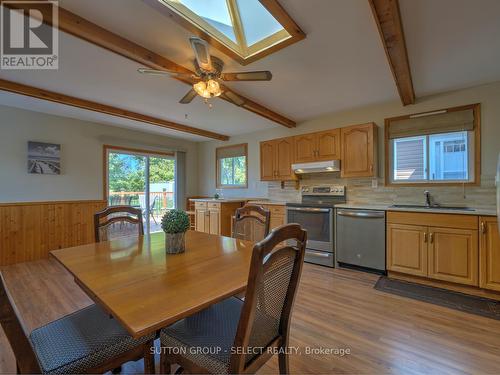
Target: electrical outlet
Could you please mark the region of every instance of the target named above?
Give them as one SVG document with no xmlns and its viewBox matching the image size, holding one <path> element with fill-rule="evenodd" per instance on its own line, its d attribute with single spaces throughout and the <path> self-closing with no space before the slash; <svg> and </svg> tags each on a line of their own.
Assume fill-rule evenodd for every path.
<svg viewBox="0 0 500 375">
<path fill-rule="evenodd" d="M 377 188 L 378 186 L 378 181 L 377 179 L 373 179 L 372 182 L 372 188 Z"/>
</svg>

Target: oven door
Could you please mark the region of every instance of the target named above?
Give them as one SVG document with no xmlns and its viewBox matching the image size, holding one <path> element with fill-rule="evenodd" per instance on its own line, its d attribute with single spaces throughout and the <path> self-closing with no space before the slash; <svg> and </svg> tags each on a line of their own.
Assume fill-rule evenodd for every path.
<svg viewBox="0 0 500 375">
<path fill-rule="evenodd" d="M 334 252 L 333 223 L 333 209 L 329 208 L 319 208 L 297 207 L 287 207 L 287 223 L 298 223 L 306 230 L 308 239 L 306 247 L 308 249 L 330 252 Z"/>
</svg>

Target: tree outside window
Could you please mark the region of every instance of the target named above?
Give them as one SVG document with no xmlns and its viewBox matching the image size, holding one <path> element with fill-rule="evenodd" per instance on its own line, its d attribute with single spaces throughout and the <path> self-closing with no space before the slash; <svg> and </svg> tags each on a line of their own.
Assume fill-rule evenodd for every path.
<svg viewBox="0 0 500 375">
<path fill-rule="evenodd" d="M 238 145 L 229 146 L 218 148 L 216 150 L 216 158 L 217 188 L 247 188 L 247 144 L 240 144 Z"/>
</svg>

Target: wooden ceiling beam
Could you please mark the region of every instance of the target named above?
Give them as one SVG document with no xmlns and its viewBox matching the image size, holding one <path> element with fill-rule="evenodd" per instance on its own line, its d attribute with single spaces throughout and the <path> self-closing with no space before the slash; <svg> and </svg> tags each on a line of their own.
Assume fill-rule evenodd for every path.
<svg viewBox="0 0 500 375">
<path fill-rule="evenodd" d="M 89 21 L 63 8 L 59 7 L 58 28 L 67 33 L 115 53 L 153 69 L 164 70 L 169 70 L 181 73 L 195 74 L 194 72 L 164 57 Z M 247 110 L 286 127 L 291 128 L 296 126 L 295 122 L 249 99 L 224 85 L 223 90 L 232 92 L 244 99 L 245 104 L 241 106 Z M 1 5 L 11 8 L 23 8 L 22 0 L 19 0 L 19 5 L 9 2 Z M 191 86 L 194 81 L 189 79 L 172 77 Z M 51 17 L 44 17 L 43 21 L 48 23 L 47 20 Z M 221 98 L 231 103 L 228 99 Z"/>
<path fill-rule="evenodd" d="M 401 100 L 404 105 L 414 104 L 415 100 L 415 96 L 405 39 L 398 0 L 368 0 L 370 4 L 372 11 L 386 54 Z"/>
<path fill-rule="evenodd" d="M 186 125 L 180 124 L 162 119 L 107 105 L 46 90 L 6 80 L 0 79 L 0 90 L 57 103 L 105 114 L 149 124 L 181 132 L 214 139 L 226 141 L 229 140 L 229 136 L 220 134 L 213 132 L 196 128 Z"/>
</svg>

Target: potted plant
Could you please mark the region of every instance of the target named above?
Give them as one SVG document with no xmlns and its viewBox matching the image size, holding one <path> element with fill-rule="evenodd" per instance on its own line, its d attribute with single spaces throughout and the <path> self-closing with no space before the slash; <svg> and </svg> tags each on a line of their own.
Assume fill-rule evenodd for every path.
<svg viewBox="0 0 500 375">
<path fill-rule="evenodd" d="M 185 232 L 189 229 L 190 223 L 188 214 L 181 210 L 174 209 L 169 211 L 162 217 L 161 226 L 165 234 L 165 238 L 166 252 L 172 254 L 181 253 L 185 251 Z"/>
</svg>

